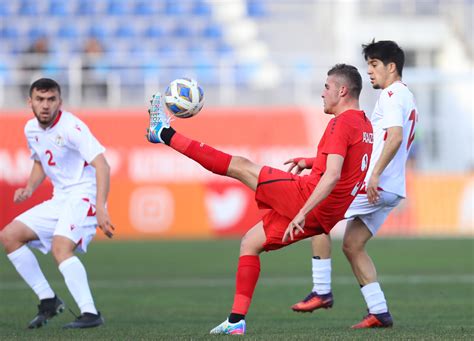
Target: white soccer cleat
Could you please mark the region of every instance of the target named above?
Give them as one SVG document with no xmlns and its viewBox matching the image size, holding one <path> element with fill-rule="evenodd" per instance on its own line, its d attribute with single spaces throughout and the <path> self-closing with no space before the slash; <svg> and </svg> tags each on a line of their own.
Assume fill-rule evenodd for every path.
<svg viewBox="0 0 474 341">
<path fill-rule="evenodd" d="M 162 97 L 160 92 L 158 92 L 152 96 L 152 100 L 149 102 L 151 103 L 148 111 L 149 113 L 149 127 L 147 130 L 147 134 L 146 136 L 149 142 L 154 143 L 164 143 L 160 135 L 163 129 L 170 127 L 170 123 L 171 119 L 166 113 L 163 108 L 161 101 Z"/>
<path fill-rule="evenodd" d="M 209 334 L 233 335 L 244 335 L 246 330 L 246 325 L 245 320 L 240 320 L 240 321 L 236 323 L 229 323 L 227 318 L 226 320 L 216 327 L 211 330 Z"/>
</svg>

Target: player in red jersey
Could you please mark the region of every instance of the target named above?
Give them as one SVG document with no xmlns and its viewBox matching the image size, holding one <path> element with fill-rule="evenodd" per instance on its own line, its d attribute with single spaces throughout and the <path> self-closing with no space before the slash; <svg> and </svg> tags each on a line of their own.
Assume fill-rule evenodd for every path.
<svg viewBox="0 0 474 341">
<path fill-rule="evenodd" d="M 377 280 L 377 273 L 374 265 L 364 246 L 378 231 L 391 211 L 406 195 L 406 163 L 414 137 L 418 115 L 413 94 L 401 80 L 404 61 L 404 52 L 394 41 L 374 41 L 363 46 L 363 53 L 368 66 L 368 74 L 374 89 L 382 89 L 371 118 L 374 131 L 374 144 L 370 167 L 366 176 L 366 182 L 346 213 L 348 220 L 343 242 L 343 250 L 361 287 L 361 292 L 367 304 L 368 314 L 361 322 L 351 327 L 355 329 L 378 327 L 390 327 L 394 324 L 382 290 Z M 331 289 L 331 250 L 330 239 L 328 235 L 313 237 L 313 254 L 312 265 L 314 286 L 311 293 L 303 300 L 292 306 L 293 311 L 307 312 L 332 306 L 333 300 Z M 291 167 L 298 173 L 304 168 L 311 168 L 304 164 L 305 160 L 290 160 Z"/>
<path fill-rule="evenodd" d="M 256 192 L 255 196 L 258 207 L 270 210 L 260 222 L 248 231 L 241 241 L 240 254 L 236 277 L 236 287 L 233 306 L 228 319 L 212 330 L 210 334 L 245 334 L 245 319 L 260 272 L 259 254 L 264 251 L 275 250 L 305 238 L 330 231 L 337 222 L 343 218 L 344 214 L 356 195 L 368 169 L 372 146 L 372 126 L 364 112 L 359 110 L 359 97 L 362 87 L 361 76 L 355 67 L 343 64 L 338 64 L 328 71 L 328 76 L 322 96 L 324 104 L 324 112 L 335 116 L 329 123 L 320 141 L 311 174 L 306 176 L 299 176 L 270 167 L 258 165 L 243 157 L 229 155 L 204 144 L 190 139 L 176 132 L 169 124 L 170 119 L 163 110 L 159 93 L 154 96 L 150 110 L 150 125 L 147 136 L 148 140 L 153 143 L 164 143 L 199 163 L 211 172 L 237 179 Z"/>
</svg>

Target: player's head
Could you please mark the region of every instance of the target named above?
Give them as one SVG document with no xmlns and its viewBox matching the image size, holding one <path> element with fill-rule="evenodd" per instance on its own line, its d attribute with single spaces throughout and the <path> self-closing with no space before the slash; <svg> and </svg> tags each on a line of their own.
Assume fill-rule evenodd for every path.
<svg viewBox="0 0 474 341">
<path fill-rule="evenodd" d="M 324 112 L 328 114 L 336 114 L 348 104 L 352 104 L 355 100 L 358 103 L 359 96 L 362 89 L 362 78 L 357 68 L 351 65 L 343 64 L 337 64 L 328 71 L 324 90 L 322 96 L 324 104 Z"/>
<path fill-rule="evenodd" d="M 371 43 L 362 45 L 362 52 L 368 65 L 368 72 L 373 88 L 378 89 L 384 89 L 385 88 L 395 81 L 400 79 L 402 75 L 405 58 L 403 50 L 393 41 L 381 41 L 375 42 L 374 39 Z"/>
<path fill-rule="evenodd" d="M 46 78 L 41 78 L 32 83 L 30 87 L 28 102 L 38 121 L 43 128 L 50 126 L 56 118 L 60 109 L 62 103 L 60 86 L 56 81 Z"/>
</svg>

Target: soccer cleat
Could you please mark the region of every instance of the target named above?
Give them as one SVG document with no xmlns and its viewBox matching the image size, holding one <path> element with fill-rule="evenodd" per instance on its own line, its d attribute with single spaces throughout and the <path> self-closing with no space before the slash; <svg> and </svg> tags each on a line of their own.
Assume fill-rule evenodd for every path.
<svg viewBox="0 0 474 341">
<path fill-rule="evenodd" d="M 38 313 L 33 320 L 29 323 L 28 328 L 30 329 L 39 328 L 47 324 L 48 320 L 55 316 L 64 311 L 65 305 L 63 301 L 56 296 L 54 298 L 46 299 L 41 300 L 38 306 Z"/>
<path fill-rule="evenodd" d="M 211 330 L 209 334 L 233 335 L 244 335 L 246 330 L 246 325 L 245 320 L 240 320 L 240 321 L 236 323 L 229 323 L 227 318 L 226 320 L 216 327 Z"/>
<path fill-rule="evenodd" d="M 385 312 L 387 313 L 373 314 L 369 313 L 361 322 L 351 327 L 352 329 L 375 328 L 385 328 L 392 327 L 393 325 L 393 320 L 391 315 L 389 312 Z"/>
<path fill-rule="evenodd" d="M 301 301 L 293 305 L 291 309 L 296 312 L 313 312 L 314 310 L 322 308 L 327 309 L 332 307 L 334 302 L 332 293 L 324 294 L 321 295 L 313 291 Z"/>
<path fill-rule="evenodd" d="M 164 143 L 160 135 L 163 129 L 170 127 L 170 123 L 171 119 L 165 112 L 162 105 L 161 101 L 162 97 L 160 92 L 157 92 L 152 98 L 149 110 L 149 127 L 147 130 L 147 140 L 152 143 Z"/>
<path fill-rule="evenodd" d="M 98 314 L 86 313 L 84 313 L 77 317 L 75 321 L 69 323 L 63 326 L 64 329 L 90 328 L 99 326 L 105 323 L 104 319 L 103 318 L 100 313 L 99 311 Z"/>
</svg>

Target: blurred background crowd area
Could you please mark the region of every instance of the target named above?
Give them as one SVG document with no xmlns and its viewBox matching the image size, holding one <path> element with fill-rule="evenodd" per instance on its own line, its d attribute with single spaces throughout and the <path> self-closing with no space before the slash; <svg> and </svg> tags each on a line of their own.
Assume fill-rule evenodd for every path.
<svg viewBox="0 0 474 341">
<path fill-rule="evenodd" d="M 403 79 L 415 93 L 421 117 L 413 159 L 417 168 L 427 170 L 471 171 L 474 166 L 473 145 L 473 17 L 474 1 L 468 0 L 140 0 L 0 0 L 0 108 L 20 108 L 24 106 L 28 87 L 32 80 L 44 75 L 58 80 L 63 87 L 65 105 L 72 107 L 141 107 L 156 89 L 162 89 L 173 79 L 184 76 L 197 78 L 206 92 L 206 106 L 294 106 L 321 107 L 320 94 L 327 70 L 337 62 L 351 63 L 359 67 L 364 76 L 366 68 L 361 53 L 361 44 L 376 40 L 388 39 L 397 41 L 406 51 L 406 67 Z M 378 93 L 372 89 L 365 76 L 362 107 L 370 114 Z"/>
</svg>

